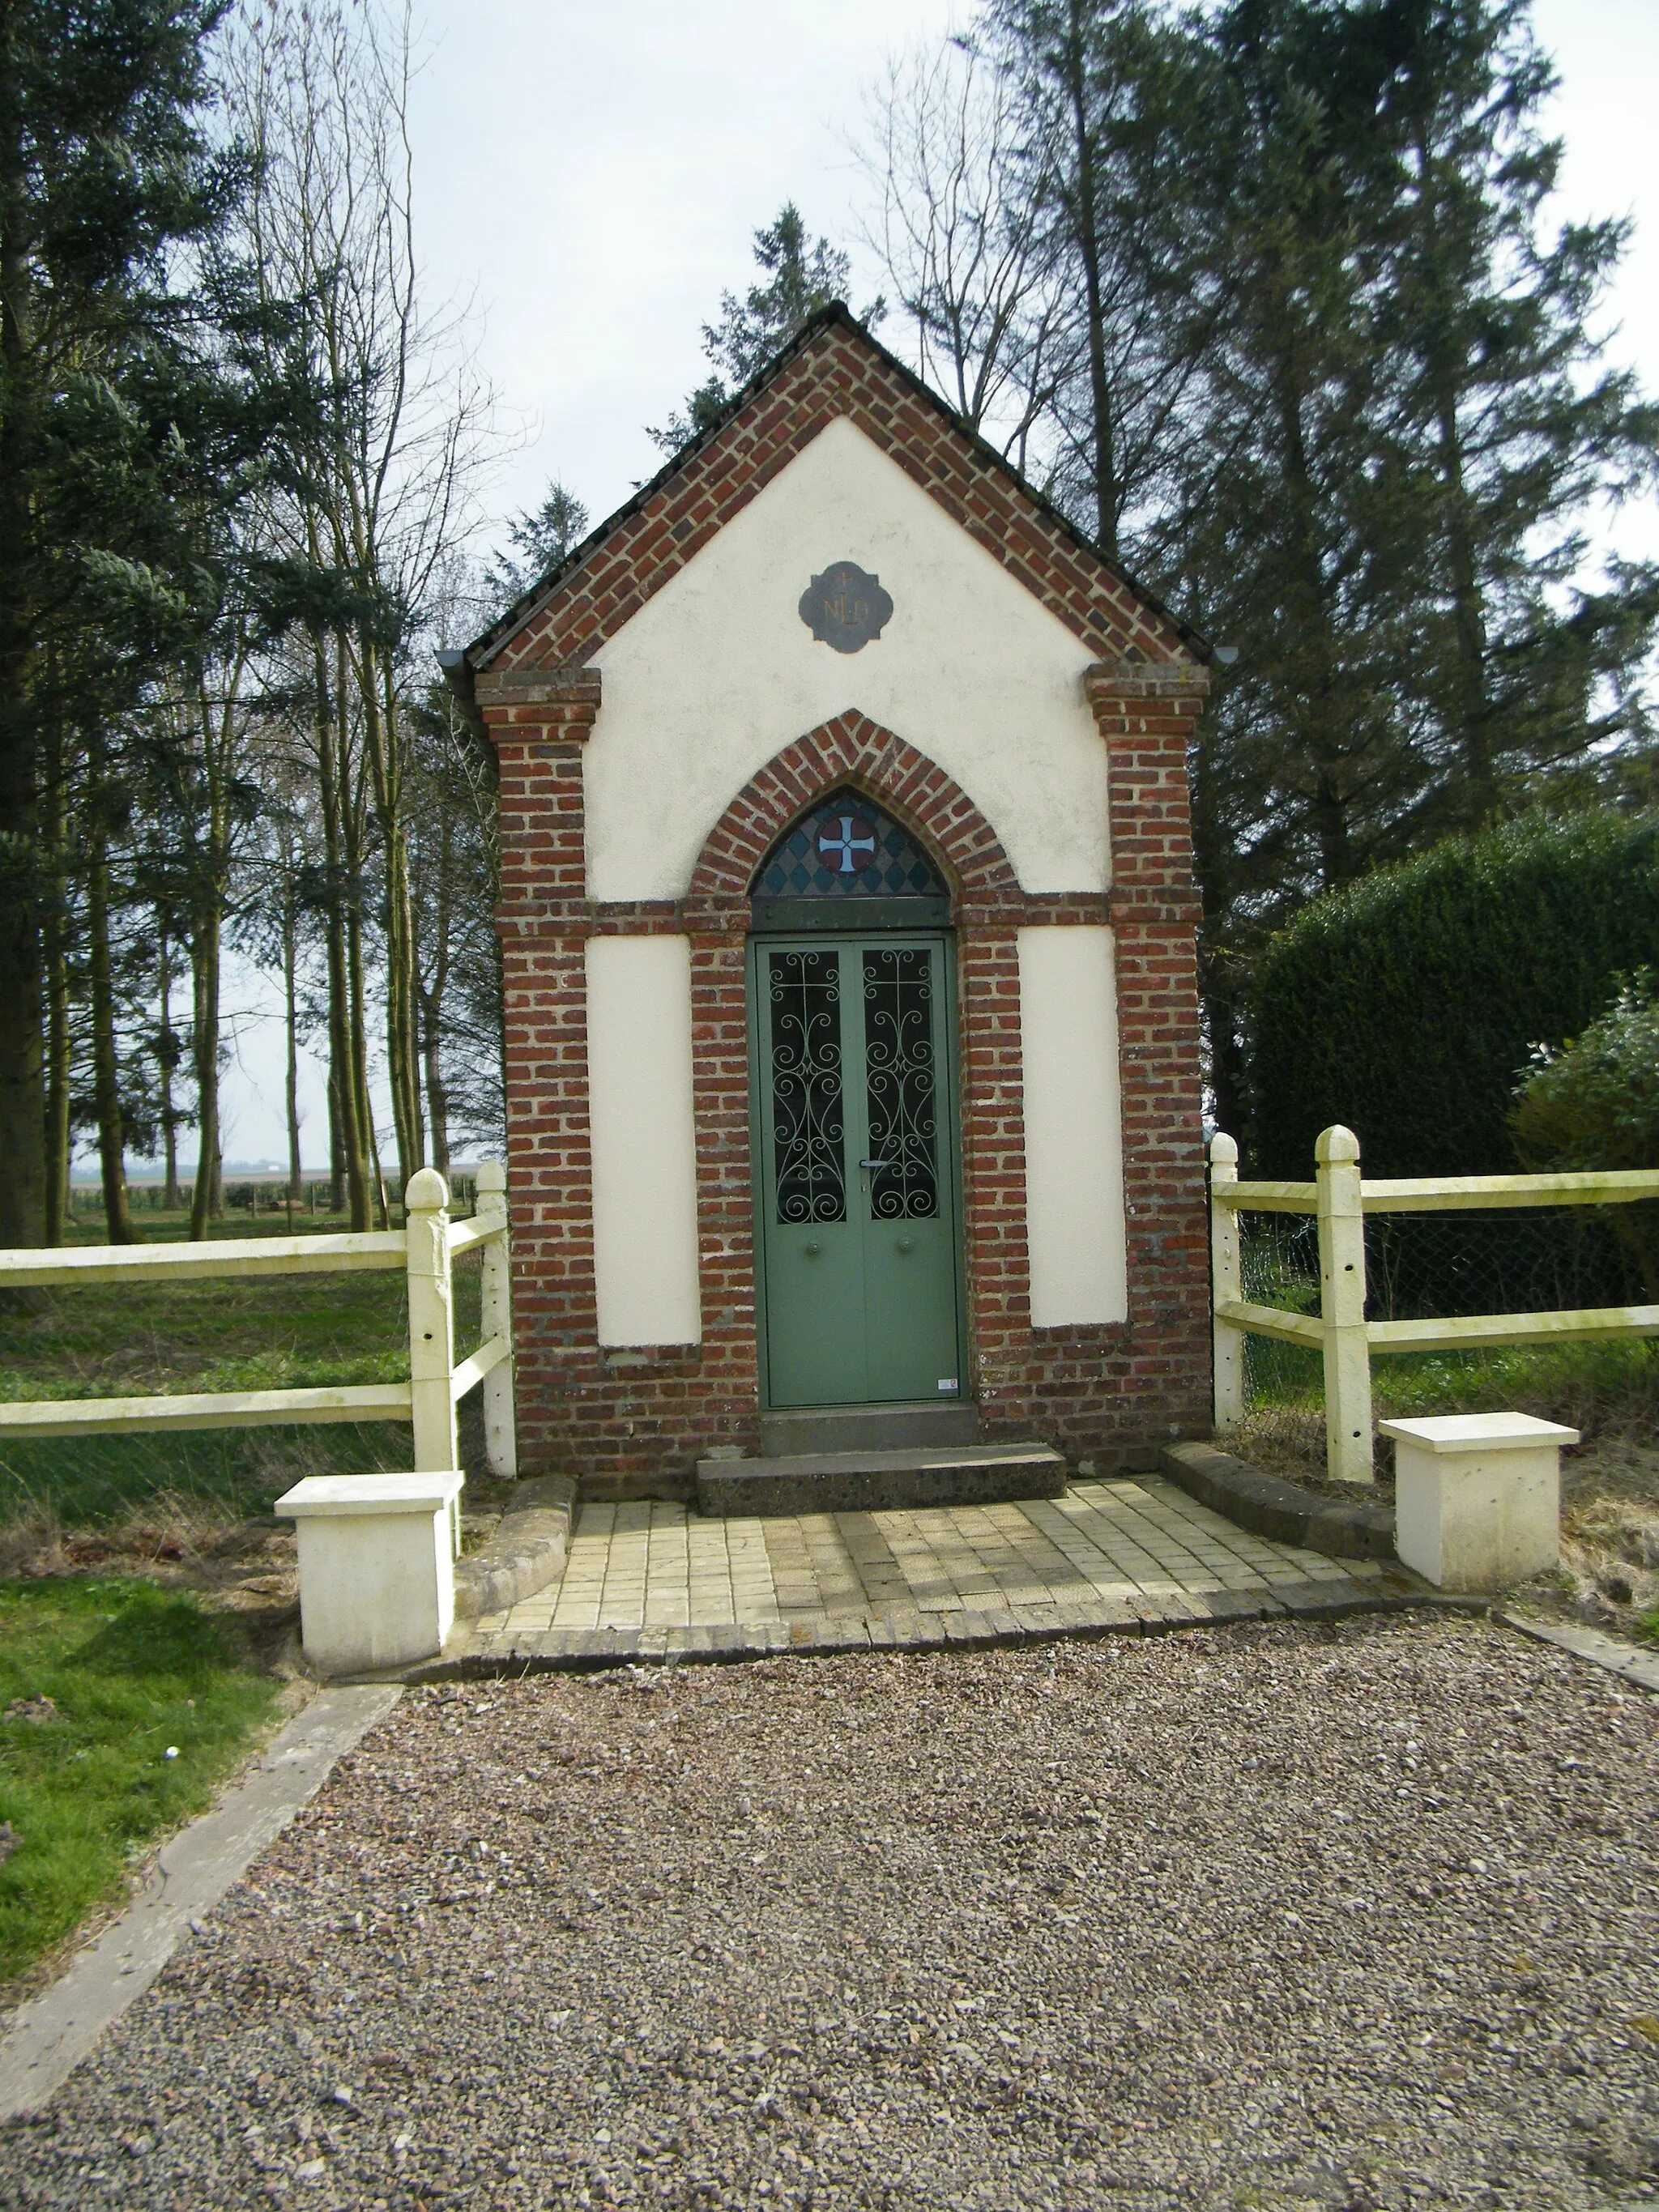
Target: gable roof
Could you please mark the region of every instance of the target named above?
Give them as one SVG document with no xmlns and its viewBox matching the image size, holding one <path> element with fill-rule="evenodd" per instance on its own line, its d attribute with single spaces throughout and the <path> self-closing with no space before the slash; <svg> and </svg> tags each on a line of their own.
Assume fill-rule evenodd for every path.
<svg viewBox="0 0 1659 2212">
<path fill-rule="evenodd" d="M 814 316 L 700 434 L 461 653 L 442 656 L 447 673 L 470 691 L 471 676 L 488 669 L 532 669 L 584 662 L 834 419 L 846 416 L 1075 634 L 1103 658 L 1209 659 L 1209 645 L 1088 538 L 837 302 Z"/>
</svg>

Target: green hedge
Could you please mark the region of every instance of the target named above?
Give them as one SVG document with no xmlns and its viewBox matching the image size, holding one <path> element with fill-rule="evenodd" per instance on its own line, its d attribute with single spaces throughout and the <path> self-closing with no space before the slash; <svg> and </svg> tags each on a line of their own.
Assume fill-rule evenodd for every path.
<svg viewBox="0 0 1659 2212">
<path fill-rule="evenodd" d="M 1318 1131 L 1340 1121 L 1359 1133 L 1367 1171 L 1384 1175 L 1514 1171 L 1516 1164 L 1507 1121 L 1515 1083 L 1536 1041 L 1559 1047 L 1606 1009 L 1620 972 L 1659 962 L 1659 815 L 1606 812 L 1558 819 L 1528 818 L 1480 836 L 1455 839 L 1311 905 L 1268 945 L 1255 973 L 1247 1050 L 1252 1125 L 1244 1134 L 1247 1173 L 1307 1178 Z"/>
</svg>

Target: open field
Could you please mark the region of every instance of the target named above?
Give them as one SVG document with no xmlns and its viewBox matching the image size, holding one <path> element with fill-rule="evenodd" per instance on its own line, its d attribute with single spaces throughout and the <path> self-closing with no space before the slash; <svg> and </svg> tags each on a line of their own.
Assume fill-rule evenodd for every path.
<svg viewBox="0 0 1659 2212">
<path fill-rule="evenodd" d="M 363 1383 L 404 1379 L 409 1376 L 405 1286 L 396 1271 L 87 1286 L 38 1294 L 30 1309 L 0 1309 L 0 1398 L 22 1400 Z M 78 1529 L 119 1522 L 167 1492 L 226 1516 L 263 1513 L 283 1490 L 306 1474 L 406 1465 L 410 1435 L 404 1424 L 366 1424 L 71 1438 L 0 1439 L 0 1527 L 33 1520 Z M 456 1268 L 458 1341 L 476 1342 L 480 1279 L 476 1262 Z M 231 1218 L 215 1227 L 225 1237 L 289 1234 L 287 1218 L 275 1212 Z M 134 1216 L 143 1241 L 182 1237 L 183 1217 L 145 1210 Z M 339 1218 L 298 1215 L 293 1233 L 337 1231 L 347 1226 Z M 72 1243 L 100 1242 L 101 1225 L 82 1221 Z"/>
<path fill-rule="evenodd" d="M 277 1681 L 242 1658 L 230 1636 L 189 1596 L 131 1578 L 116 1582 L 79 1577 L 0 1583 L 0 1992 L 70 1931 L 94 1904 L 119 1895 L 125 1874 L 155 1836 L 204 1807 L 254 1731 L 272 1715 L 281 1692 Z"/>
</svg>

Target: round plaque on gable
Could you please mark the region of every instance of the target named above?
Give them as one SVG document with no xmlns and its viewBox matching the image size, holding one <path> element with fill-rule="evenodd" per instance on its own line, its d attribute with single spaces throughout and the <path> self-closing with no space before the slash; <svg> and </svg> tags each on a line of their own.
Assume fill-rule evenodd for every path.
<svg viewBox="0 0 1659 2212">
<path fill-rule="evenodd" d="M 835 562 L 813 578 L 799 602 L 799 613 L 817 640 L 843 653 L 853 653 L 878 636 L 894 612 L 894 602 L 875 575 L 867 573 L 852 561 Z"/>
</svg>

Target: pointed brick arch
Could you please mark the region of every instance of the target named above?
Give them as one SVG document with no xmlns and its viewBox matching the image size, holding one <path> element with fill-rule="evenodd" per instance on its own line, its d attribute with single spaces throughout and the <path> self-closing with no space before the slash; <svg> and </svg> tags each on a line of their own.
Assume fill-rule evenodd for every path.
<svg viewBox="0 0 1659 2212">
<path fill-rule="evenodd" d="M 704 914 L 747 901 L 756 873 L 779 838 L 810 808 L 837 787 L 852 787 L 884 805 L 939 862 L 957 906 L 981 911 L 1021 904 L 1021 890 L 1005 849 L 981 810 L 953 779 L 924 754 L 853 707 L 783 748 L 733 797 L 706 842 L 692 874 L 686 903 Z"/>
</svg>

